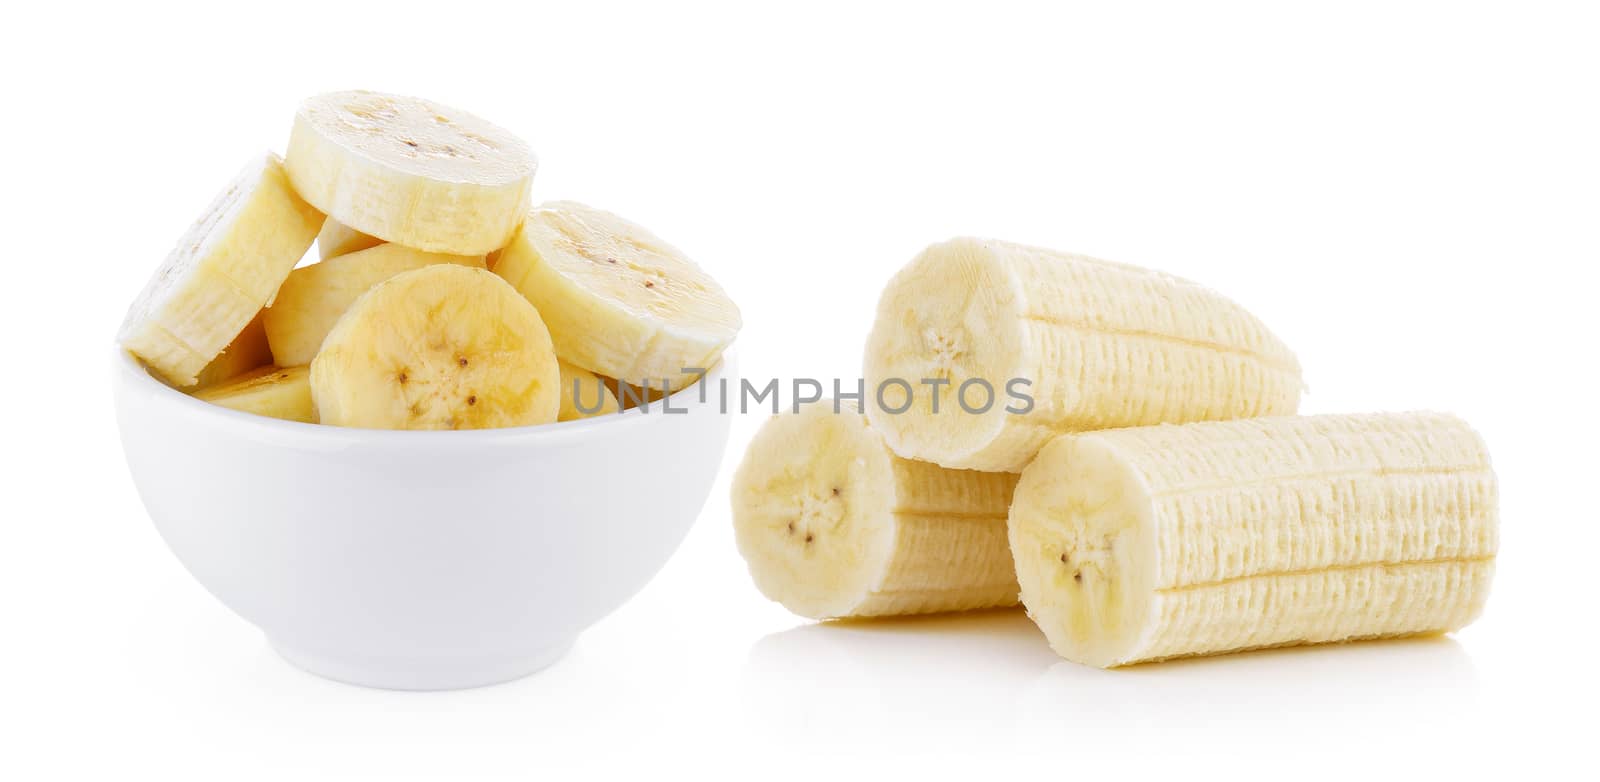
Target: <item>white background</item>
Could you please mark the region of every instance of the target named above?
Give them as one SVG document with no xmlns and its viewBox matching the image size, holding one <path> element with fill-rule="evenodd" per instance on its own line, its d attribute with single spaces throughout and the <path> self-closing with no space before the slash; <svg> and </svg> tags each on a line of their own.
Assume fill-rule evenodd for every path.
<svg viewBox="0 0 1600 782">
<path fill-rule="evenodd" d="M 470 778 L 555 771 L 764 777 L 1004 774 L 1295 777 L 1410 771 L 1526 774 L 1574 763 L 1592 768 L 1596 582 L 1596 265 L 1600 263 L 1600 28 L 1585 4 L 1376 3 L 1041 6 L 806 4 L 783 10 L 520 3 L 485 9 L 454 1 L 344 10 L 331 2 L 161 9 L 145 2 L 90 9 L 35 2 L 8 9 L 4 32 L 4 394 L 6 471 L 0 526 L 0 776 L 169 779 Z M 535 196 L 585 200 L 649 225 L 716 275 L 743 306 L 742 367 L 748 377 L 854 377 L 880 285 L 925 244 L 961 233 L 1001 237 L 1161 268 L 1215 286 L 1255 311 L 1299 352 L 1310 386 L 1306 412 L 1433 408 L 1462 414 L 1488 438 L 1502 482 L 1503 549 L 1494 593 L 1483 619 L 1453 639 L 1275 652 L 1103 672 L 1060 662 L 1019 612 L 830 627 L 798 620 L 756 593 L 732 544 L 725 481 L 760 416 L 738 419 L 720 483 L 681 552 L 637 598 L 584 635 L 569 658 L 530 679 L 476 691 L 411 695 L 338 685 L 295 671 L 185 574 L 146 520 L 123 465 L 109 404 L 109 343 L 129 299 L 213 193 L 256 150 L 282 147 L 299 98 L 351 86 L 423 95 L 482 114 L 528 138 L 541 157 Z"/>
</svg>

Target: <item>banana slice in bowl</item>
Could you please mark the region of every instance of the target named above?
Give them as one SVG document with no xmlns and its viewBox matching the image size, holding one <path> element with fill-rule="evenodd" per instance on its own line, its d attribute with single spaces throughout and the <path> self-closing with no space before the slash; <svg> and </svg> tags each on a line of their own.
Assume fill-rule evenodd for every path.
<svg viewBox="0 0 1600 782">
<path fill-rule="evenodd" d="M 295 189 L 310 203 L 352 231 L 428 251 L 465 255 L 484 255 L 505 245 L 528 209 L 536 161 L 528 145 L 512 133 L 474 115 L 424 99 L 364 91 L 345 91 L 316 96 L 303 102 L 294 121 L 284 162 Z"/>
<path fill-rule="evenodd" d="M 676 390 L 697 376 L 684 370 L 712 367 L 743 324 L 739 309 L 719 285 L 686 255 L 640 226 L 611 213 L 570 201 L 549 202 L 533 210 L 512 242 L 500 254 L 492 267 L 535 305 L 549 327 L 559 355 L 567 361 L 595 373 L 637 386 L 665 384 Z"/>
</svg>

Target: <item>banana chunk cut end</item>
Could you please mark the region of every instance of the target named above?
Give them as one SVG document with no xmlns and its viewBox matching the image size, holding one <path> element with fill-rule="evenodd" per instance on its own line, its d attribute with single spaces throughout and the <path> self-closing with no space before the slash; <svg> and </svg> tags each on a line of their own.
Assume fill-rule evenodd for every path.
<svg viewBox="0 0 1600 782">
<path fill-rule="evenodd" d="M 733 480 L 732 505 L 737 544 L 761 593 L 799 615 L 820 619 L 921 613 L 1016 605 L 1018 591 L 1005 538 L 1005 513 L 1016 476 L 951 470 L 894 457 L 856 408 L 846 408 L 837 413 L 825 402 L 772 418 L 753 439 Z"/>
</svg>

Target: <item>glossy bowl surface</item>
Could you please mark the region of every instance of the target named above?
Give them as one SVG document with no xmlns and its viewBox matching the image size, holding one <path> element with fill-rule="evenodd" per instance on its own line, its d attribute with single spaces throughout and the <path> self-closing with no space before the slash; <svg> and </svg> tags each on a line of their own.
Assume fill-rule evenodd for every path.
<svg viewBox="0 0 1600 782">
<path fill-rule="evenodd" d="M 438 432 L 367 430 L 295 423 L 247 414 L 198 401 L 155 380 L 133 357 L 115 350 L 114 385 L 118 424 L 129 469 L 149 515 L 173 552 L 201 584 L 240 616 L 261 628 L 279 654 L 308 671 L 344 682 L 395 689 L 452 689 L 490 684 L 523 676 L 558 660 L 581 632 L 635 594 L 672 555 L 701 510 L 722 458 L 731 418 L 719 410 L 721 378 L 737 385 L 731 353 L 703 381 L 646 407 L 592 419 L 509 429 Z"/>
</svg>

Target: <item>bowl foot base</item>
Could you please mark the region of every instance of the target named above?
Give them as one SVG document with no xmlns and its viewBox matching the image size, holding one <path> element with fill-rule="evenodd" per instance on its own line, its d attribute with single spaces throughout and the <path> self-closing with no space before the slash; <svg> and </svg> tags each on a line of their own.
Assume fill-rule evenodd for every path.
<svg viewBox="0 0 1600 782">
<path fill-rule="evenodd" d="M 512 655 L 485 657 L 373 657 L 332 654 L 304 649 L 269 637 L 268 641 L 276 652 L 293 666 L 315 675 L 344 683 L 380 689 L 423 691 L 465 689 L 502 683 L 524 677 L 554 664 L 570 650 L 574 639 L 565 639 L 549 646 Z"/>
</svg>

